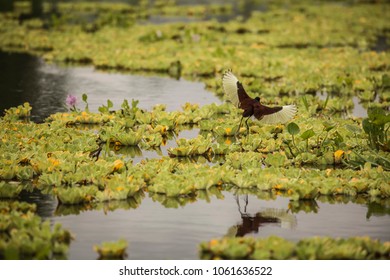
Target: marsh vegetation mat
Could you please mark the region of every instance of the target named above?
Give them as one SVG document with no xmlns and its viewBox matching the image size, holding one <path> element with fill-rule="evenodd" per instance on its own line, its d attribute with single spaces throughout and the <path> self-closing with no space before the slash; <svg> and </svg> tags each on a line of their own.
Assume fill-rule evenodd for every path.
<svg viewBox="0 0 390 280">
<path fill-rule="evenodd" d="M 161 259 L 322 258 L 376 259 L 389 257 L 390 150 L 389 129 L 390 124 L 389 105 L 390 88 L 388 38 L 390 27 L 385 17 L 390 5 L 380 1 L 374 4 L 360 2 L 343 4 L 324 1 L 314 3 L 302 0 L 297 2 L 258 2 L 258 8 L 248 13 L 243 3 L 229 6 L 178 5 L 172 0 L 164 7 L 157 1 L 147 7 L 142 0 L 136 5 L 77 4 L 61 3 L 58 14 L 37 19 L 22 16 L 29 8 L 29 3 L 17 2 L 13 13 L 1 13 L 0 44 L 2 61 L 7 61 L 1 85 L 5 100 L 0 133 L 0 211 L 0 258 L 56 258 L 87 259 L 102 258 Z M 271 105 L 296 104 L 299 113 L 286 125 L 261 125 L 254 120 L 248 120 L 249 127 L 239 127 L 242 111 L 225 101 L 221 81 L 222 73 L 232 68 L 252 97 L 260 96 L 263 103 Z M 150 17 L 180 15 L 191 20 L 184 23 L 179 20 L 156 23 L 145 23 Z M 226 15 L 223 19 L 211 15 Z"/>
</svg>

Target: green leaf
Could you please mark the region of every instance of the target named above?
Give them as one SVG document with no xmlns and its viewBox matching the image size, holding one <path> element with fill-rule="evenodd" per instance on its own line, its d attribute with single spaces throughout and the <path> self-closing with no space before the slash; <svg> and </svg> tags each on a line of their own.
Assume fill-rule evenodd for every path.
<svg viewBox="0 0 390 280">
<path fill-rule="evenodd" d="M 302 96 L 302 101 L 307 111 L 309 111 L 309 106 L 306 96 Z"/>
<path fill-rule="evenodd" d="M 341 134 L 337 131 L 334 134 L 334 141 L 337 146 L 339 146 L 342 142 L 343 144 L 344 140 Z"/>
<path fill-rule="evenodd" d="M 139 100 L 136 100 L 132 99 L 132 107 L 133 109 L 137 108 L 137 106 L 139 102 Z"/>
<path fill-rule="evenodd" d="M 327 132 L 334 128 L 336 125 L 333 123 L 332 123 L 325 121 L 324 123 L 323 121 L 324 130 Z"/>
<path fill-rule="evenodd" d="M 315 131 L 314 133 L 313 129 L 308 129 L 310 130 L 307 130 L 301 134 L 301 138 L 304 140 L 306 140 L 314 136 L 315 135 Z"/>
<path fill-rule="evenodd" d="M 85 94 L 82 94 L 82 100 L 85 102 L 87 102 L 87 97 L 88 99 L 87 94 L 83 93 Z"/>
<path fill-rule="evenodd" d="M 390 114 L 389 114 L 382 108 L 375 107 L 371 107 L 369 108 L 368 108 L 367 112 L 369 120 L 373 123 L 380 126 L 390 122 Z"/>
<path fill-rule="evenodd" d="M 300 128 L 299 127 L 296 123 L 292 122 L 290 123 L 289 123 L 287 127 L 287 131 L 292 135 L 296 135 L 300 132 Z"/>
<path fill-rule="evenodd" d="M 105 106 L 101 106 L 98 108 L 99 112 L 103 113 L 107 113 L 108 110 L 107 109 Z"/>
<path fill-rule="evenodd" d="M 382 87 L 383 89 L 387 89 L 390 88 L 390 76 L 388 74 L 384 74 L 382 77 Z"/>
<path fill-rule="evenodd" d="M 361 129 L 357 126 L 348 124 L 346 124 L 346 129 L 355 134 L 361 133 Z"/>
<path fill-rule="evenodd" d="M 368 134 L 373 130 L 371 122 L 370 123 L 369 119 L 364 119 L 362 123 L 363 129 L 365 132 L 366 133 Z"/>
<path fill-rule="evenodd" d="M 108 108 L 112 108 L 113 106 L 113 102 L 112 101 L 108 99 L 107 102 L 107 106 Z"/>
</svg>

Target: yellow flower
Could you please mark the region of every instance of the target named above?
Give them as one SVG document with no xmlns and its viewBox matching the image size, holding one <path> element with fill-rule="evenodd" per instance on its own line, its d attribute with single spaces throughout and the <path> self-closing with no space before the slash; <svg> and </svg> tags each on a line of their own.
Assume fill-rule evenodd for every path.
<svg viewBox="0 0 390 280">
<path fill-rule="evenodd" d="M 164 134 L 167 132 L 167 126 L 162 126 L 160 130 L 161 133 Z"/>
<path fill-rule="evenodd" d="M 114 171 L 118 171 L 120 169 L 124 166 L 124 162 L 123 161 L 118 159 L 119 160 L 115 160 L 114 163 Z"/>
<path fill-rule="evenodd" d="M 116 188 L 117 191 L 121 191 L 125 189 L 121 186 L 120 186 Z"/>
<path fill-rule="evenodd" d="M 340 163 L 341 161 L 342 155 L 343 157 L 344 151 L 342 150 L 336 150 L 338 151 L 334 152 L 334 157 L 335 163 Z"/>
<path fill-rule="evenodd" d="M 226 128 L 225 131 L 226 135 L 230 135 L 232 130 L 230 127 Z"/>
<path fill-rule="evenodd" d="M 278 184 L 274 186 L 273 185 L 273 189 L 280 190 L 282 188 L 282 184 Z"/>
<path fill-rule="evenodd" d="M 53 165 L 51 166 L 55 166 L 54 167 L 59 165 L 60 161 L 59 163 L 59 160 L 51 157 L 47 160 Z"/>
</svg>

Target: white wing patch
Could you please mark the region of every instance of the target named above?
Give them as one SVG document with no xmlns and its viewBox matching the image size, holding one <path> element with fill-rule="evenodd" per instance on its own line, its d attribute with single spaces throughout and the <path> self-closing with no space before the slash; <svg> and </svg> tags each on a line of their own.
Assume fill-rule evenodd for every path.
<svg viewBox="0 0 390 280">
<path fill-rule="evenodd" d="M 223 88 L 225 92 L 226 99 L 238 107 L 239 105 L 238 91 L 237 84 L 238 80 L 231 71 L 227 71 L 223 76 L 222 81 Z"/>
<path fill-rule="evenodd" d="M 287 106 L 283 106 L 283 109 L 275 113 L 268 115 L 263 116 L 263 117 L 259 122 L 264 124 L 268 124 L 285 123 L 291 120 L 295 115 L 297 111 L 297 109 L 296 105 L 285 105 Z"/>
</svg>

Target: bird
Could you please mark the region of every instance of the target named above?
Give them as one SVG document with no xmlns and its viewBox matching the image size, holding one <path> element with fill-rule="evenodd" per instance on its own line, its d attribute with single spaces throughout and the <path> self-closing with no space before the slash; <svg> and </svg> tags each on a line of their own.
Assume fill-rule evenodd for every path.
<svg viewBox="0 0 390 280">
<path fill-rule="evenodd" d="M 239 130 L 242 124 L 243 118 L 247 118 L 245 122 L 247 129 L 247 133 L 249 133 L 249 128 L 248 123 L 249 118 L 253 116 L 261 122 L 259 123 L 268 124 L 285 123 L 289 121 L 296 115 L 297 109 L 296 104 L 282 106 L 270 107 L 261 104 L 260 97 L 251 98 L 247 93 L 244 88 L 242 84 L 232 72 L 231 70 L 227 70 L 223 75 L 222 80 L 222 85 L 228 101 L 229 101 L 239 108 L 241 108 L 243 112 L 238 129 Z"/>
</svg>

